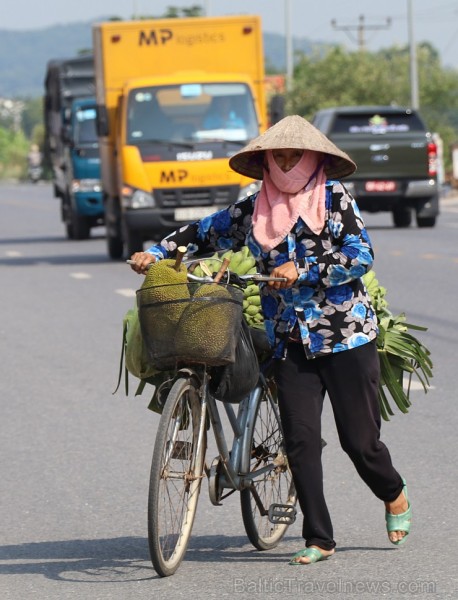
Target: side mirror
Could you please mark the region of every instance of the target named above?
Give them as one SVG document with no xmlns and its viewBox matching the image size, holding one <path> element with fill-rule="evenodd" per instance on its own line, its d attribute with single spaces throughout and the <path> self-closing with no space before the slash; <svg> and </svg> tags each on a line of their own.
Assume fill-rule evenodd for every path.
<svg viewBox="0 0 458 600">
<path fill-rule="evenodd" d="M 269 105 L 270 121 L 270 125 L 273 125 L 282 119 L 285 115 L 285 102 L 284 95 L 276 94 L 271 97 Z"/>
<path fill-rule="evenodd" d="M 105 105 L 97 105 L 96 110 L 96 129 L 98 137 L 105 137 L 109 135 L 109 128 L 108 113 L 107 109 Z"/>
<path fill-rule="evenodd" d="M 71 127 L 67 124 L 66 124 L 62 126 L 61 133 L 61 137 L 63 141 L 66 145 L 72 145 L 73 141 L 71 133 Z"/>
</svg>

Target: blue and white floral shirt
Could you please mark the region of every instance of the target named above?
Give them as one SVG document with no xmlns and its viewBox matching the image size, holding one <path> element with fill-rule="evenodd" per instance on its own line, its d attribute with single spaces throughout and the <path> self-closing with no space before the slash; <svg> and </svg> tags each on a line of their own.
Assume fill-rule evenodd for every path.
<svg viewBox="0 0 458 600">
<path fill-rule="evenodd" d="M 184 226 L 147 250 L 158 259 L 174 256 L 178 246 L 187 246 L 189 255 L 202 255 L 229 249 L 236 251 L 247 245 L 255 258 L 259 273 L 269 273 L 277 266 L 289 261 L 295 262 L 300 277 L 291 288 L 276 290 L 265 284 L 261 284 L 261 301 L 267 334 L 276 359 L 286 355 L 288 341 L 292 332 L 299 333 L 307 358 L 313 358 L 354 348 L 375 339 L 378 331 L 376 315 L 361 278 L 373 265 L 373 250 L 356 202 L 339 181 L 326 181 L 326 208 L 325 225 L 321 233 L 314 234 L 300 218 L 291 231 L 279 245 L 269 252 L 264 252 L 252 236 L 252 218 L 256 194 L 234 204 L 197 222 Z"/>
</svg>

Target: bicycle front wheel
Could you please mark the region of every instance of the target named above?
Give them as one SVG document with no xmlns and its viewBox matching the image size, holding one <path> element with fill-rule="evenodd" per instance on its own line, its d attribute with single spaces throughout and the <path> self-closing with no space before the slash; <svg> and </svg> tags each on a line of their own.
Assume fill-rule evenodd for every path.
<svg viewBox="0 0 458 600">
<path fill-rule="evenodd" d="M 205 424 L 201 420 L 201 406 L 196 381 L 191 377 L 183 377 L 176 380 L 169 393 L 160 421 L 153 453 L 148 503 L 148 535 L 151 560 L 156 571 L 160 576 L 170 576 L 176 571 L 184 557 L 193 526 L 202 479 L 206 442 Z"/>
<path fill-rule="evenodd" d="M 285 523 L 270 523 L 268 515 L 269 507 L 273 504 L 296 506 L 296 494 L 283 443 L 283 436 L 279 418 L 278 407 L 270 392 L 267 384 L 265 384 L 257 406 L 255 419 L 251 431 L 247 432 L 250 437 L 250 470 L 251 474 L 264 467 L 271 465 L 272 469 L 268 472 L 254 479 L 252 488 L 241 490 L 241 507 L 244 526 L 250 542 L 259 550 L 267 550 L 276 546 L 285 534 L 289 524 Z"/>
</svg>

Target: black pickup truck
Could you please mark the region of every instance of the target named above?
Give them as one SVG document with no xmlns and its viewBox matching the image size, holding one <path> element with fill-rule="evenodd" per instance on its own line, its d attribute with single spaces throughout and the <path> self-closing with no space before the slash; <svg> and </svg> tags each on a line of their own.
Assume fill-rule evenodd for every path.
<svg viewBox="0 0 458 600">
<path fill-rule="evenodd" d="M 350 155 L 357 165 L 357 171 L 344 183 L 356 199 L 360 209 L 370 212 L 392 211 L 393 221 L 396 227 L 409 227 L 414 210 L 418 227 L 434 227 L 439 210 L 439 189 L 437 177 L 437 147 L 417 111 L 411 109 L 388 106 L 349 106 L 347 107 L 336 107 L 319 110 L 312 119 L 313 124 L 335 143 L 339 147 Z"/>
</svg>

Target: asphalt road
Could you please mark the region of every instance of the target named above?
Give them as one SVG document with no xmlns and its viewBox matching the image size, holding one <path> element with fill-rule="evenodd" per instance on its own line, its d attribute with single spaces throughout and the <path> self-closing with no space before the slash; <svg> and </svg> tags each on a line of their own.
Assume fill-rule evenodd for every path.
<svg viewBox="0 0 458 600">
<path fill-rule="evenodd" d="M 325 484 L 338 547 L 333 560 L 294 569 L 287 564 L 291 555 L 302 547 L 300 518 L 276 549 L 262 554 L 251 547 L 244 532 L 236 493 L 220 507 L 211 506 L 204 481 L 195 526 L 186 559 L 172 578 L 157 578 L 149 560 L 146 533 L 146 502 L 151 450 L 159 417 L 146 409 L 149 398 L 111 394 L 117 382 L 123 315 L 132 305 L 140 279 L 126 265 L 108 260 L 102 230 L 94 230 L 92 239 L 80 242 L 67 241 L 50 185 L 0 185 L 0 336 L 1 394 L 0 433 L 1 467 L 0 600 L 99 600 L 264 598 L 458 598 L 456 563 L 458 548 L 455 496 L 458 485 L 456 464 L 458 401 L 457 387 L 458 199 L 444 199 L 438 225 L 432 229 L 394 230 L 389 215 L 364 215 L 376 250 L 375 272 L 388 291 L 387 297 L 392 313 L 406 312 L 409 322 L 429 327 L 426 333 L 417 334 L 432 352 L 435 373 L 428 395 L 414 388 L 409 415 L 398 413 L 382 428 L 382 437 L 389 447 L 396 467 L 406 477 L 414 512 L 413 528 L 407 544 L 398 548 L 389 544 L 385 533 L 383 506 L 366 488 L 339 447 L 329 406 L 325 406 L 323 432 L 328 444 L 324 452 Z"/>
</svg>

